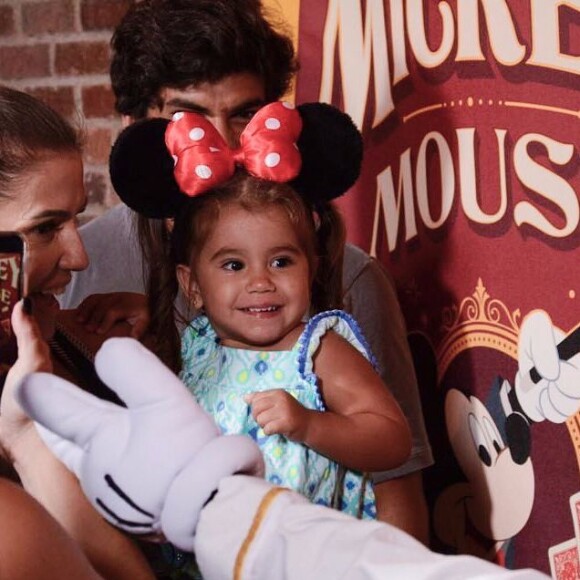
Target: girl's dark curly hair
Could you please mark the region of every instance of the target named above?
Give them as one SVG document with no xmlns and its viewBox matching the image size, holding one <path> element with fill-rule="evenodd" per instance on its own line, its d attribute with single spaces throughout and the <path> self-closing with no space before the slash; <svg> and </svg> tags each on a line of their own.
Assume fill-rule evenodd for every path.
<svg viewBox="0 0 580 580">
<path fill-rule="evenodd" d="M 118 112 L 137 118 L 146 117 L 148 107 L 156 105 L 160 90 L 165 87 L 184 89 L 204 82 L 215 83 L 229 75 L 246 72 L 254 74 L 264 81 L 266 101 L 278 100 L 287 90 L 298 67 L 292 40 L 282 23 L 274 22 L 271 15 L 266 16 L 260 0 L 144 0 L 131 7 L 115 31 L 111 41 L 112 55 L 110 74 Z"/>
</svg>

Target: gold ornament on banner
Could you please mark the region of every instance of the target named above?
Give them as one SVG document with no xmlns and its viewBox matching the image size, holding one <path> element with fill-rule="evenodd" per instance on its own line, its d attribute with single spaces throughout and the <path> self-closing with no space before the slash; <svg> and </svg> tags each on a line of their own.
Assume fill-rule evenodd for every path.
<svg viewBox="0 0 580 580">
<path fill-rule="evenodd" d="M 453 359 L 462 352 L 470 348 L 479 347 L 491 348 L 507 355 L 517 361 L 517 347 L 521 314 L 519 309 L 511 311 L 504 303 L 496 299 L 491 299 L 480 277 L 472 295 L 462 300 L 459 306 L 454 305 L 443 309 L 442 314 L 443 321 L 441 329 L 444 333 L 445 337 L 437 350 L 438 367 L 440 379 L 444 375 Z"/>
</svg>

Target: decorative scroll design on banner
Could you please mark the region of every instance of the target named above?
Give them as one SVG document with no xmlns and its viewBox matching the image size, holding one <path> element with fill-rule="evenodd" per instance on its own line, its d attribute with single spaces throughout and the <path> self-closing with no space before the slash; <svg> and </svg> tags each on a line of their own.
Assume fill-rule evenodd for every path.
<svg viewBox="0 0 580 580">
<path fill-rule="evenodd" d="M 469 96 L 467 98 L 438 103 L 419 108 L 402 117 L 405 123 L 418 116 L 437 110 L 459 106 L 466 106 L 470 107 L 477 106 L 492 106 L 496 105 L 515 108 L 519 108 L 550 112 L 563 115 L 571 116 L 580 120 L 580 110 L 570 109 L 556 106 L 546 105 L 528 102 L 505 100 L 499 100 L 476 98 Z"/>
<path fill-rule="evenodd" d="M 497 299 L 492 299 L 484 286 L 480 277 L 474 291 L 471 296 L 464 298 L 459 304 L 444 308 L 442 312 L 442 324 L 441 329 L 445 336 L 437 350 L 438 367 L 439 377 L 443 377 L 451 361 L 460 353 L 467 349 L 475 347 L 483 347 L 495 349 L 507 355 L 517 361 L 517 346 L 521 314 L 519 309 L 511 311 L 503 302 Z"/>
</svg>

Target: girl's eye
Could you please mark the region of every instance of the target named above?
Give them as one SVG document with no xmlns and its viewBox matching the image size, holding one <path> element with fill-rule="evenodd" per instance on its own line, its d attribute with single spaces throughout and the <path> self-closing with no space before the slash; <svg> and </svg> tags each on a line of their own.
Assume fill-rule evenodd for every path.
<svg viewBox="0 0 580 580">
<path fill-rule="evenodd" d="M 238 271 L 242 270 L 244 266 L 242 262 L 235 260 L 230 260 L 222 265 L 222 267 L 226 270 L 234 271 Z"/>
<path fill-rule="evenodd" d="M 284 268 L 292 264 L 292 260 L 288 257 L 277 257 L 279 258 L 275 258 L 272 262 L 272 267 L 277 268 Z"/>
</svg>

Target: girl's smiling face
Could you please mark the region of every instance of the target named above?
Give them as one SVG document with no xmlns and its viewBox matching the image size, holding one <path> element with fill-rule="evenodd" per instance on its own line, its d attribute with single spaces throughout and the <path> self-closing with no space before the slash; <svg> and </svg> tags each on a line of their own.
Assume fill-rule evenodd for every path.
<svg viewBox="0 0 580 580">
<path fill-rule="evenodd" d="M 189 268 L 180 265 L 178 272 L 182 288 L 186 289 L 195 307 L 204 308 L 223 345 L 243 348 L 259 348 L 265 350 L 285 350 L 292 347 L 301 330 L 301 321 L 309 308 L 311 275 L 307 255 L 286 213 L 278 207 L 270 207 L 261 211 L 249 211 L 235 203 L 223 208 L 216 224 L 198 256 L 191 277 Z"/>
<path fill-rule="evenodd" d="M 0 201 L 0 230 L 20 232 L 25 237 L 27 248 L 27 260 L 26 269 L 28 293 L 40 293 L 57 294 L 63 291 L 71 279 L 71 272 L 85 269 L 88 265 L 88 258 L 77 229 L 77 215 L 86 208 L 86 196 L 84 190 L 82 161 L 79 152 L 64 153 L 49 153 L 43 156 L 13 182 L 11 189 Z"/>
</svg>

